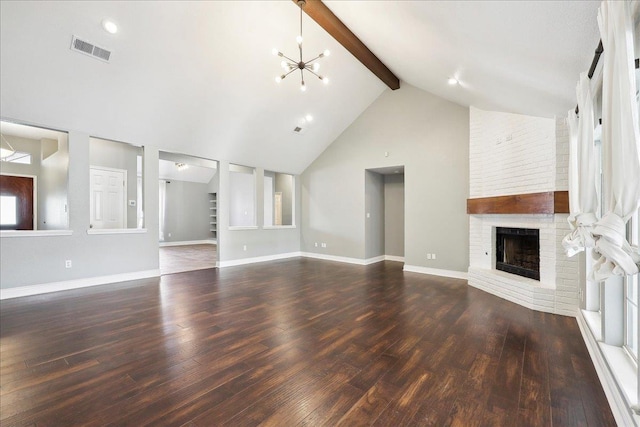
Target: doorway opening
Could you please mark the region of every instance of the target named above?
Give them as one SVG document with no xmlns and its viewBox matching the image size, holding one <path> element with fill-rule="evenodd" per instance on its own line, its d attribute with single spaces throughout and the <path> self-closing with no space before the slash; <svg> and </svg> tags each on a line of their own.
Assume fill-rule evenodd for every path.
<svg viewBox="0 0 640 427">
<path fill-rule="evenodd" d="M 387 260 L 404 262 L 405 225 L 404 196 L 404 166 L 369 169 L 365 170 L 365 260 Z"/>
<path fill-rule="evenodd" d="M 218 239 L 217 224 L 219 176 L 217 161 L 161 151 L 159 157 L 159 267 L 162 275 L 210 268 L 216 268 L 218 259 Z"/>
<path fill-rule="evenodd" d="M 36 177 L 32 176 L 4 175 L 0 175 L 0 229 L 5 230 L 34 230 L 36 222 L 34 204 L 36 189 Z"/>
</svg>

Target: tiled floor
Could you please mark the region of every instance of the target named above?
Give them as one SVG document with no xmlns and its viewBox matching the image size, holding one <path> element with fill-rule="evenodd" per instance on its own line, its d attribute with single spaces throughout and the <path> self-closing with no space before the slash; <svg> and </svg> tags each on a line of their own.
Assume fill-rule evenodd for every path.
<svg viewBox="0 0 640 427">
<path fill-rule="evenodd" d="M 159 254 L 159 259 L 161 275 L 204 269 L 216 267 L 217 251 L 217 245 L 213 244 L 199 244 L 197 245 L 160 247 Z"/>
</svg>

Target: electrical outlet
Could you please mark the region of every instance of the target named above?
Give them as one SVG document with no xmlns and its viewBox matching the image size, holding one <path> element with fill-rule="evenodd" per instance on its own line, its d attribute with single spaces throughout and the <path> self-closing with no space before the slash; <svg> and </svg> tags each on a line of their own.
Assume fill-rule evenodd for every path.
<svg viewBox="0 0 640 427">
<path fill-rule="evenodd" d="M 435 260 L 436 259 L 436 255 L 434 252 L 432 255 L 432 259 Z"/>
<path fill-rule="evenodd" d="M 429 252 L 427 255 L 427 259 L 430 260 L 432 259 L 432 256 Z"/>
<path fill-rule="evenodd" d="M 243 251 L 246 251 L 247 250 L 247 246 L 245 245 L 243 245 Z"/>
<path fill-rule="evenodd" d="M 327 244 L 325 243 L 323 243 L 321 244 L 322 248 L 326 248 L 327 246 Z"/>
<path fill-rule="evenodd" d="M 315 247 L 318 247 L 318 243 L 316 241 L 314 244 Z"/>
<path fill-rule="evenodd" d="M 72 268 L 72 260 L 66 260 L 65 263 L 65 268 Z"/>
</svg>

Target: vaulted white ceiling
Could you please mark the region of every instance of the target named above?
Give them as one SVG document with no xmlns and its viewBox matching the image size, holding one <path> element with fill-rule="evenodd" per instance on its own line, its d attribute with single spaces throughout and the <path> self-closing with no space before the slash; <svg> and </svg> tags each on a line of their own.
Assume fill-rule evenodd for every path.
<svg viewBox="0 0 640 427">
<path fill-rule="evenodd" d="M 160 149 L 291 173 L 300 173 L 387 88 L 313 21 L 304 15 L 305 60 L 329 47 L 332 56 L 321 60 L 321 72 L 331 78 L 328 87 L 315 79 L 307 78 L 308 91 L 301 94 L 295 73 L 278 85 L 273 81 L 282 69 L 270 50 L 275 47 L 290 55 L 296 54 L 299 11 L 293 1 L 150 2 L 0 2 L 0 114 L 4 117 L 141 145 L 152 144 Z M 579 73 L 589 67 L 598 39 L 596 18 L 599 1 L 503 1 L 499 2 L 409 1 L 326 1 L 327 6 L 403 81 L 457 103 L 487 109 L 544 116 L 563 115 L 575 102 L 575 85 Z M 69 50 L 73 34 L 113 52 L 109 65 Z M 117 22 L 120 32 L 111 36 L 100 27 L 104 17 Z M 303 135 L 294 134 L 293 129 L 307 113 L 314 117 Z M 450 75 L 461 79 L 462 85 L 451 87 L 445 82 Z"/>
</svg>

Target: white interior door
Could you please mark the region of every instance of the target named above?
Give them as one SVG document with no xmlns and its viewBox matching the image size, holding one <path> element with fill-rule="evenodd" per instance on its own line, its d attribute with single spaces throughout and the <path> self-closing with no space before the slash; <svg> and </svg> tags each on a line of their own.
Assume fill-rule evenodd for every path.
<svg viewBox="0 0 640 427">
<path fill-rule="evenodd" d="M 126 228 L 126 170 L 107 169 L 91 167 L 90 184 L 91 193 L 90 198 L 90 210 L 91 220 L 90 227 L 96 229 L 119 229 Z"/>
</svg>

